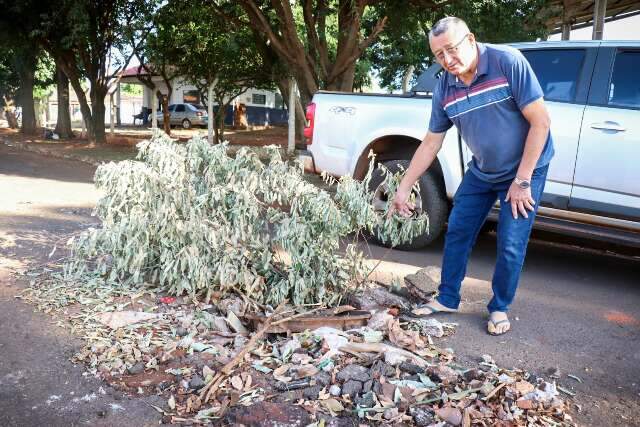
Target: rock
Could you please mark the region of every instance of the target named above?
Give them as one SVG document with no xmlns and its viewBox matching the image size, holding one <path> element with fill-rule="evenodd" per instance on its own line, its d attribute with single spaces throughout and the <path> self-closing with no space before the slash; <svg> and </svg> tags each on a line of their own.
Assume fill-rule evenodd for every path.
<svg viewBox="0 0 640 427">
<path fill-rule="evenodd" d="M 399 413 L 398 408 L 394 407 L 393 408 L 389 408 L 384 411 L 383 415 L 384 419 L 389 420 L 391 420 L 397 417 Z"/>
<path fill-rule="evenodd" d="M 383 386 L 379 381 L 375 380 L 374 380 L 372 389 L 375 394 L 376 392 L 376 395 L 379 395 L 383 394 Z"/>
<path fill-rule="evenodd" d="M 260 402 L 247 407 L 241 405 L 230 408 L 221 425 L 271 426 L 306 426 L 312 422 L 310 415 L 302 407 L 287 403 L 278 403 Z"/>
<path fill-rule="evenodd" d="M 368 381 L 370 378 L 369 370 L 363 366 L 355 364 L 351 364 L 339 371 L 336 377 L 339 381 L 344 382 L 350 380 L 355 380 L 361 383 Z"/>
<path fill-rule="evenodd" d="M 189 388 L 197 390 L 205 386 L 205 383 L 203 379 L 198 375 L 194 375 L 191 379 L 189 383 Z"/>
<path fill-rule="evenodd" d="M 333 384 L 329 389 L 329 393 L 333 396 L 341 396 L 341 387 L 337 385 Z"/>
<path fill-rule="evenodd" d="M 426 427 L 431 425 L 435 423 L 434 418 L 434 412 L 418 407 L 410 407 L 410 414 L 413 418 L 414 423 L 418 427 Z"/>
<path fill-rule="evenodd" d="M 436 366 L 427 368 L 427 373 L 431 379 L 437 382 L 443 383 L 445 385 L 450 384 L 456 382 L 459 376 L 458 372 L 448 366 L 444 365 L 440 365 Z"/>
<path fill-rule="evenodd" d="M 213 319 L 212 325 L 211 326 L 213 330 L 226 333 L 230 333 L 231 331 L 229 327 L 225 318 L 221 316 L 215 316 Z"/>
<path fill-rule="evenodd" d="M 144 372 L 145 365 L 144 362 L 139 362 L 127 369 L 127 370 L 129 374 L 134 375 Z"/>
<path fill-rule="evenodd" d="M 387 289 L 380 286 L 375 286 L 374 288 L 368 289 L 360 295 L 353 297 L 352 304 L 361 310 L 366 310 L 368 311 L 382 308 L 394 307 L 409 308 L 409 301 L 401 296 L 393 294 Z"/>
<path fill-rule="evenodd" d="M 492 392 L 495 387 L 490 383 L 486 382 L 488 383 L 484 383 L 481 387 L 480 394 L 484 396 L 485 396 Z"/>
<path fill-rule="evenodd" d="M 536 405 L 534 401 L 530 399 L 525 399 L 521 398 L 516 401 L 516 404 L 518 408 L 526 410 L 535 409 Z"/>
<path fill-rule="evenodd" d="M 236 297 L 231 297 L 221 300 L 217 305 L 218 309 L 220 309 L 223 313 L 227 314 L 232 311 L 236 316 L 242 316 L 244 313 L 244 303 L 240 298 Z"/>
<path fill-rule="evenodd" d="M 371 377 L 378 380 L 382 376 L 387 377 L 391 377 L 395 375 L 395 369 L 391 366 L 380 360 L 376 360 L 372 366 L 370 372 Z"/>
<path fill-rule="evenodd" d="M 325 372 L 320 372 L 311 379 L 315 380 L 316 384 L 318 385 L 325 386 L 329 386 L 331 383 L 331 376 L 329 373 Z"/>
<path fill-rule="evenodd" d="M 371 379 L 363 384 L 363 388 L 362 392 L 365 393 L 369 393 L 371 390 L 373 386 L 373 382 Z"/>
<path fill-rule="evenodd" d="M 436 415 L 444 421 L 454 426 L 459 426 L 462 422 L 462 414 L 460 410 L 456 408 L 450 407 L 444 407 L 435 410 Z"/>
<path fill-rule="evenodd" d="M 230 309 L 227 313 L 226 321 L 231 329 L 236 332 L 242 335 L 247 336 L 249 335 L 249 331 L 243 325 L 236 314 Z"/>
<path fill-rule="evenodd" d="M 440 283 L 441 269 L 434 266 L 430 266 L 419 270 L 414 274 L 407 275 L 404 279 L 405 284 L 410 294 L 416 298 L 423 301 L 427 301 L 435 294 Z"/>
<path fill-rule="evenodd" d="M 424 373 L 424 369 L 416 365 L 409 362 L 404 362 L 399 365 L 400 370 L 406 372 L 410 374 L 417 374 Z"/>
<path fill-rule="evenodd" d="M 373 330 L 377 331 L 386 329 L 386 326 L 389 320 L 393 320 L 394 316 L 390 314 L 388 308 L 383 310 L 379 310 L 374 312 L 369 320 L 368 319 L 367 327 Z"/>
<path fill-rule="evenodd" d="M 183 337 L 187 335 L 188 334 L 188 330 L 185 328 L 181 326 L 178 326 L 176 329 L 176 335 L 179 337 Z"/>
<path fill-rule="evenodd" d="M 470 382 L 474 380 L 478 380 L 482 379 L 486 376 L 483 372 L 478 369 L 474 368 L 464 371 L 463 376 L 465 382 Z"/>
<path fill-rule="evenodd" d="M 233 345 L 234 349 L 238 351 L 242 349 L 246 344 L 249 340 L 244 336 L 240 335 L 236 335 L 234 338 Z"/>
<path fill-rule="evenodd" d="M 295 350 L 301 348 L 301 343 L 295 338 L 293 338 L 284 343 L 280 348 L 280 354 L 282 355 L 289 354 L 293 354 Z"/>
<path fill-rule="evenodd" d="M 348 395 L 352 398 L 353 398 L 359 393 L 362 391 L 363 383 L 359 381 L 355 380 L 348 380 L 343 384 L 342 391 L 342 395 Z"/>
<path fill-rule="evenodd" d="M 365 393 L 362 396 L 355 399 L 355 404 L 361 407 L 372 408 L 375 404 L 375 402 L 373 392 L 370 391 Z"/>
<path fill-rule="evenodd" d="M 434 337 L 439 338 L 444 336 L 444 328 L 442 323 L 434 318 L 430 317 L 426 319 L 422 319 L 418 320 L 419 326 L 422 333 Z"/>
<path fill-rule="evenodd" d="M 385 353 L 385 363 L 392 366 L 397 366 L 408 360 L 408 358 L 406 355 L 398 353 L 399 352 L 390 351 Z"/>
<path fill-rule="evenodd" d="M 322 390 L 323 386 L 319 385 L 317 385 L 304 389 L 302 393 L 304 398 L 307 400 L 317 400 L 319 396 L 319 392 Z"/>
</svg>

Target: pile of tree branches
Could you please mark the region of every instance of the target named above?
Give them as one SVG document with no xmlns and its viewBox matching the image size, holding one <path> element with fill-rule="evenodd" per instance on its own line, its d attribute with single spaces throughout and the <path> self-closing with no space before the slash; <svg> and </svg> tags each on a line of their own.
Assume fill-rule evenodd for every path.
<svg viewBox="0 0 640 427">
<path fill-rule="evenodd" d="M 76 278 L 96 271 L 106 276 L 108 280 L 161 290 L 169 293 L 207 296 L 232 293 L 241 294 L 259 303 L 277 304 L 287 298 L 295 304 L 338 304 L 348 289 L 366 278 L 367 272 L 355 241 L 362 231 L 374 232 L 397 245 L 422 233 L 429 224 L 426 216 L 408 219 L 376 213 L 371 204 L 372 194 L 367 190 L 368 176 L 362 183 L 346 176 L 337 181 L 335 196 L 305 181 L 301 163 L 282 160 L 278 147 L 269 147 L 269 159 L 264 163 L 256 153 L 244 148 L 233 157 L 228 156 L 226 144 L 212 145 L 197 136 L 185 145 L 176 143 L 164 135 L 157 134 L 153 139 L 140 144 L 138 160 L 103 165 L 96 171 L 95 182 L 104 193 L 95 210 L 102 221 L 102 227 L 84 232 L 73 244 L 73 256 L 66 269 L 66 274 Z M 388 174 L 389 189 L 397 188 L 399 177 Z"/>
</svg>

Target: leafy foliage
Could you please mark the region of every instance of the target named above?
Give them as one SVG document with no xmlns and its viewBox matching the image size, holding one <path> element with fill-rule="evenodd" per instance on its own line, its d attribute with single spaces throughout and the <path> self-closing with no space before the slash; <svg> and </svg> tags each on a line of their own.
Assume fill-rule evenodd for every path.
<svg viewBox="0 0 640 427">
<path fill-rule="evenodd" d="M 547 37 L 547 30 L 544 22 L 547 17 L 546 0 L 460 0 L 446 3 L 439 7 L 422 7 L 418 4 L 408 6 L 404 0 L 387 0 L 365 17 L 364 26 L 373 26 L 381 16 L 388 16 L 388 24 L 370 49 L 366 53 L 380 79 L 381 86 L 393 90 L 400 89 L 403 77 L 411 65 L 415 68 L 414 78 L 434 62 L 428 45 L 428 33 L 435 22 L 446 16 L 456 16 L 466 21 L 479 42 L 502 43 L 529 41 Z"/>
<path fill-rule="evenodd" d="M 277 304 L 287 297 L 295 304 L 317 303 L 337 304 L 348 288 L 365 278 L 363 256 L 354 243 L 347 242 L 349 236 L 358 236 L 363 230 L 376 231 L 396 243 L 406 241 L 423 232 L 428 223 L 425 215 L 409 221 L 396 217 L 378 216 L 371 205 L 372 195 L 367 191 L 368 177 L 361 183 L 347 176 L 338 180 L 335 196 L 305 181 L 301 164 L 285 162 L 276 147 L 269 147 L 267 163 L 263 163 L 256 153 L 243 148 L 233 158 L 228 155 L 226 143 L 212 146 L 198 136 L 185 145 L 178 144 L 157 133 L 153 140 L 140 143 L 138 160 L 103 165 L 96 172 L 95 183 L 104 193 L 96 208 L 97 215 L 103 220 L 103 227 L 84 232 L 73 245 L 74 259 L 67 267 L 67 274 L 78 277 L 92 271 L 99 271 L 113 281 L 162 289 L 175 294 L 241 293 L 261 303 Z M 341 246 L 345 248 L 343 257 L 338 255 Z M 398 182 L 399 176 L 388 177 Z"/>
</svg>

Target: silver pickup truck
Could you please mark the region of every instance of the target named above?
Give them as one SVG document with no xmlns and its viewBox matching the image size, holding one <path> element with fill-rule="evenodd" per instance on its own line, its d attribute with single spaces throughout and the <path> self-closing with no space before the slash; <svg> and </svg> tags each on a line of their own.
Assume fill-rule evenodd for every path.
<svg viewBox="0 0 640 427">
<path fill-rule="evenodd" d="M 556 153 L 549 170 L 546 188 L 535 224 L 536 228 L 640 248 L 640 41 L 588 41 L 584 42 L 546 42 L 514 44 L 530 62 L 544 90 L 546 104 L 550 112 Z M 361 180 L 369 168 L 368 153 L 373 149 L 379 161 L 392 171 L 406 166 L 426 132 L 431 109 L 431 92 L 442 70 L 436 65 L 424 71 L 410 93 L 398 95 L 317 92 L 307 110 L 307 158 L 313 170 L 339 176 L 349 174 Z M 445 227 L 451 200 L 471 159 L 471 154 L 454 127 L 448 132 L 437 160 L 420 179 L 420 192 L 417 196 L 417 207 L 430 216 L 430 230 L 403 248 L 408 249 L 423 247 L 437 238 Z M 380 171 L 375 170 L 370 186 L 375 195 L 374 204 L 382 205 L 387 199 Z M 494 209 L 489 219 L 498 218 Z"/>
</svg>

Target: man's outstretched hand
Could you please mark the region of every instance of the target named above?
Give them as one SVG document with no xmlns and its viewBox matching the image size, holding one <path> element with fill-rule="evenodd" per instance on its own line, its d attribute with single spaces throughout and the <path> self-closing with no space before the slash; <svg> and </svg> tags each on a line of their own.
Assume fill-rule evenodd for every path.
<svg viewBox="0 0 640 427">
<path fill-rule="evenodd" d="M 408 201 L 410 192 L 403 190 L 399 188 L 395 195 L 390 208 L 388 212 L 388 216 L 391 217 L 396 211 L 402 216 L 406 218 L 411 216 L 413 212 L 414 205 Z"/>
</svg>

